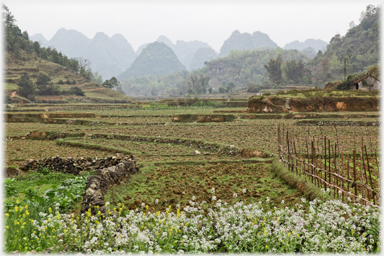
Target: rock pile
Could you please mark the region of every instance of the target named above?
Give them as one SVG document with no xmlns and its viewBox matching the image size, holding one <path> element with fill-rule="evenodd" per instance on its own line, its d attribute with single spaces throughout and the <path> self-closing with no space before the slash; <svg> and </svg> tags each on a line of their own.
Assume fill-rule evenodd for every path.
<svg viewBox="0 0 384 256">
<path fill-rule="evenodd" d="M 18 168 L 23 171 L 32 170 L 36 170 L 43 167 L 46 167 L 51 170 L 60 172 L 65 173 L 69 173 L 77 175 L 82 171 L 96 170 L 110 167 L 118 164 L 122 161 L 123 157 L 119 154 L 115 155 L 117 156 L 112 156 L 103 158 L 81 157 L 80 158 L 64 157 L 57 156 L 38 160 L 32 159 L 26 161 Z M 130 157 L 134 159 L 133 155 Z"/>
<path fill-rule="evenodd" d="M 111 186 L 116 185 L 126 179 L 132 174 L 137 173 L 139 169 L 136 166 L 135 160 L 133 156 L 130 156 L 130 158 L 124 158 L 116 165 L 105 168 L 101 170 L 98 170 L 96 175 L 89 176 L 86 183 L 85 192 L 82 204 L 81 213 L 86 213 L 90 208 L 92 214 L 96 214 L 99 210 L 103 216 L 106 212 L 106 207 L 104 199 L 104 195 Z"/>
</svg>

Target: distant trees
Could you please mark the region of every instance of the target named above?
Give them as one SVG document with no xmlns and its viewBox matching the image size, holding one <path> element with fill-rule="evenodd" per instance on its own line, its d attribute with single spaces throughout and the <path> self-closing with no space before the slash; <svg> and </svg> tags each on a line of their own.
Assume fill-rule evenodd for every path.
<svg viewBox="0 0 384 256">
<path fill-rule="evenodd" d="M 103 79 L 101 75 L 96 71 L 97 72 L 92 73 L 91 79 L 92 81 L 101 85 L 103 83 Z"/>
<path fill-rule="evenodd" d="M 197 95 L 204 94 L 207 92 L 207 89 L 210 78 L 208 75 L 198 74 L 197 73 L 190 75 L 188 79 L 187 77 L 188 89 L 188 93 L 191 94 Z"/>
<path fill-rule="evenodd" d="M 265 69 L 268 71 L 270 80 L 274 83 L 276 84 L 280 84 L 281 83 L 283 79 L 282 74 L 282 70 L 281 65 L 282 67 L 283 60 L 280 54 L 279 54 L 276 59 L 272 58 L 270 60 L 265 66 L 264 64 Z"/>
<path fill-rule="evenodd" d="M 36 83 L 37 91 L 38 89 L 37 94 L 40 95 L 60 95 L 61 93 L 60 87 L 57 85 L 53 85 L 50 78 L 47 75 L 40 73 L 38 76 Z"/>
<path fill-rule="evenodd" d="M 328 58 L 324 56 L 321 61 L 320 64 L 323 74 L 324 75 L 326 75 L 329 71 L 330 67 L 330 63 L 329 58 Z"/>
<path fill-rule="evenodd" d="M 102 85 L 103 86 L 107 88 L 112 89 L 115 87 L 120 87 L 120 82 L 114 77 L 110 78 L 112 79 L 106 80 L 104 81 Z"/>
<path fill-rule="evenodd" d="M 301 59 L 297 64 L 295 59 L 290 61 L 286 61 L 284 66 L 284 70 L 286 77 L 287 80 L 292 81 L 296 83 L 301 82 L 301 80 L 304 75 L 304 73 L 305 69 L 304 64 Z"/>
<path fill-rule="evenodd" d="M 18 94 L 29 99 L 33 101 L 35 98 L 36 93 L 36 89 L 33 83 L 30 79 L 27 73 L 24 72 L 21 76 L 19 82 L 17 83 L 18 87 Z"/>
</svg>

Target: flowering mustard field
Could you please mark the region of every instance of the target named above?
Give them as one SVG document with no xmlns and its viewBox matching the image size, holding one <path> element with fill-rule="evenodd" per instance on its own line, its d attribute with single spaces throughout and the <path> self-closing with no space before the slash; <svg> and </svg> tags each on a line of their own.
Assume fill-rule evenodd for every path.
<svg viewBox="0 0 384 256">
<path fill-rule="evenodd" d="M 45 213 L 40 212 L 40 222 L 29 218 L 28 205 L 16 206 L 6 214 L 5 241 L 6 252 L 16 251 L 24 252 L 33 250 L 39 252 L 48 249 L 56 253 L 75 252 L 83 252 L 100 254 L 111 253 L 143 252 L 148 253 L 184 253 L 235 252 L 302 253 L 358 253 L 379 252 L 380 245 L 379 222 L 379 209 L 357 204 L 344 204 L 339 201 L 323 201 L 316 199 L 308 203 L 304 198 L 293 207 L 283 207 L 266 210 L 264 206 L 269 204 L 269 198 L 265 201 L 247 205 L 241 202 L 231 206 L 218 200 L 213 196 L 211 204 L 206 214 L 201 205 L 192 199 L 184 209 L 169 209 L 165 212 L 148 212 L 148 206 L 143 204 L 140 208 L 126 212 L 123 205 L 118 208 L 108 210 L 109 214 L 92 216 L 90 212 L 80 216 L 59 213 L 59 205 Z M 111 216 L 111 210 L 117 215 Z"/>
</svg>

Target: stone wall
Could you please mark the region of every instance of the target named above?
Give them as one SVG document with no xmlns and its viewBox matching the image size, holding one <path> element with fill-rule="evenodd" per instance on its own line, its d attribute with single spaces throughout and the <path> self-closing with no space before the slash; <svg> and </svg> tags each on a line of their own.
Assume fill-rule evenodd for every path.
<svg viewBox="0 0 384 256">
<path fill-rule="evenodd" d="M 84 213 L 90 209 L 93 215 L 97 213 L 95 212 L 100 210 L 101 214 L 105 214 L 105 208 L 104 195 L 111 186 L 117 185 L 139 171 L 135 159 L 132 155 L 125 157 L 118 153 L 116 156 L 101 158 L 95 158 L 87 157 L 75 158 L 67 157 L 63 158 L 59 156 L 42 159 L 38 160 L 32 159 L 24 162 L 16 171 L 20 172 L 21 171 L 36 170 L 43 167 L 46 167 L 53 171 L 78 175 L 82 171 L 93 170 L 96 174 L 88 177 L 82 202 L 81 213 Z"/>
</svg>

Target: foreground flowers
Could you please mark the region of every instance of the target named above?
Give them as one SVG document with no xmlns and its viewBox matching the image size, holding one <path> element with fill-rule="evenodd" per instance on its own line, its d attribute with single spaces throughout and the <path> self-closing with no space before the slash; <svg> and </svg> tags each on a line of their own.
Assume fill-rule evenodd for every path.
<svg viewBox="0 0 384 256">
<path fill-rule="evenodd" d="M 316 200 L 309 202 L 303 200 L 293 208 L 288 208 L 264 210 L 263 207 L 267 202 L 257 204 L 245 205 L 241 202 L 229 207 L 218 199 L 209 208 L 206 203 L 191 201 L 191 205 L 183 209 L 169 209 L 165 212 L 150 213 L 147 206 L 124 214 L 124 206 L 120 205 L 113 210 L 118 216 L 91 216 L 90 211 L 81 217 L 70 214 L 59 214 L 57 209 L 45 215 L 40 223 L 31 220 L 26 223 L 18 221 L 20 226 L 30 224 L 35 231 L 30 237 L 25 237 L 19 241 L 20 251 L 41 251 L 48 247 L 54 247 L 55 252 L 121 253 L 131 252 L 162 253 L 187 253 L 230 252 L 253 252 L 290 253 L 294 252 L 313 253 L 326 253 L 379 252 L 379 220 L 379 209 L 357 204 L 349 205 L 336 200 L 323 202 Z M 8 214 L 24 214 L 19 208 L 14 210 Z M 6 242 L 6 250 L 10 251 L 9 246 Z"/>
</svg>

